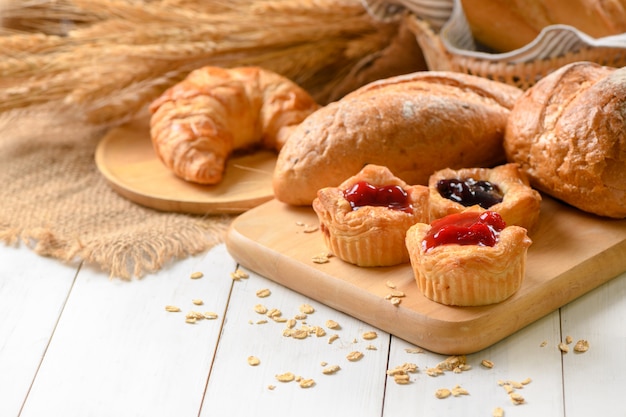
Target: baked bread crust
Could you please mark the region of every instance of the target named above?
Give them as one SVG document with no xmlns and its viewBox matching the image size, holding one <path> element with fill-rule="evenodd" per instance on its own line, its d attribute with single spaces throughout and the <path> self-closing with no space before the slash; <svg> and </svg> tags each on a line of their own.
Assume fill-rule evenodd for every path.
<svg viewBox="0 0 626 417">
<path fill-rule="evenodd" d="M 347 179 L 337 187 L 327 187 L 319 190 L 318 197 L 311 203 L 318 217 L 321 231 L 327 246 L 334 255 L 347 262 L 363 267 L 388 266 L 409 262 L 409 258 L 405 243 L 406 230 L 417 222 L 428 221 L 428 187 L 420 185 L 412 186 L 392 174 L 388 168 L 374 165 L 367 165 L 356 175 Z M 396 185 L 405 190 L 412 208 L 410 213 L 381 206 L 363 206 L 354 211 L 349 201 L 344 198 L 344 191 L 350 188 L 359 181 L 365 181 L 377 187 Z"/>
<path fill-rule="evenodd" d="M 297 127 L 279 154 L 273 178 L 274 195 L 279 201 L 295 205 L 310 205 L 319 189 L 338 185 L 344 179 L 356 174 L 365 164 L 374 164 L 388 167 L 394 174 L 411 184 L 427 184 L 429 177 L 434 171 L 447 167 L 456 168 L 478 166 L 492 166 L 504 161 L 502 142 L 507 118 L 515 101 L 522 93 L 520 89 L 501 83 L 461 73 L 427 71 L 389 78 L 371 83 L 316 111 Z"/>
<path fill-rule="evenodd" d="M 289 134 L 291 129 L 319 107 L 308 93 L 291 81 L 280 75 L 258 67 L 223 68 L 208 66 L 193 71 L 182 81 L 167 90 L 151 104 L 151 136 L 155 152 L 162 162 L 179 177 L 191 182 L 206 184 L 216 184 L 222 180 L 226 161 L 234 150 L 258 147 L 280 150 Z"/>
<path fill-rule="evenodd" d="M 519 99 L 510 116 L 505 136 L 504 147 L 509 161 L 518 163 L 533 187 L 584 211 L 612 218 L 626 218 L 626 68 L 616 69 L 587 62 L 581 62 L 565 66 L 542 79 Z"/>
<path fill-rule="evenodd" d="M 432 226 L 422 223 L 418 223 L 409 229 L 406 236 L 406 245 L 409 251 L 411 264 L 418 287 L 426 297 L 440 304 L 462 306 L 477 306 L 498 303 L 510 297 L 520 288 L 525 275 L 527 251 L 532 242 L 528 237 L 526 229 L 516 226 L 509 226 L 501 231 L 498 242 L 493 246 L 461 245 L 451 244 L 438 246 L 426 251 L 421 243 Z"/>
<path fill-rule="evenodd" d="M 444 197 L 438 192 L 437 184 L 440 180 L 451 179 L 458 179 L 465 180 L 469 178 L 479 181 L 487 181 L 499 187 L 503 198 L 501 202 L 491 206 L 487 209 L 499 213 L 508 226 L 514 225 L 522 227 L 530 231 L 534 228 L 539 218 L 541 202 L 541 194 L 530 187 L 529 182 L 525 174 L 520 171 L 518 165 L 514 163 L 509 163 L 492 168 L 467 168 L 458 170 L 446 169 L 435 172 L 430 178 L 429 183 L 430 198 L 429 202 L 430 212 L 430 221 L 452 214 L 468 210 L 468 207 Z M 469 207 L 473 210 L 480 211 L 487 211 L 479 205 Z"/>
</svg>

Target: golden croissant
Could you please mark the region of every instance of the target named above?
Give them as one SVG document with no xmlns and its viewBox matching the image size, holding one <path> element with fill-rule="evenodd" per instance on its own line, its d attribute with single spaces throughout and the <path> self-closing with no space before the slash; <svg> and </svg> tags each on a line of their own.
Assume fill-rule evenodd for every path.
<svg viewBox="0 0 626 417">
<path fill-rule="evenodd" d="M 291 130 L 320 107 L 308 93 L 290 80 L 276 73 L 256 67 L 224 68 L 208 66 L 193 71 L 182 81 L 168 89 L 150 105 L 150 132 L 154 149 L 160 160 L 177 176 L 188 181 L 203 184 L 217 184 L 222 180 L 227 160 L 234 150 L 261 147 L 280 151 Z"/>
</svg>

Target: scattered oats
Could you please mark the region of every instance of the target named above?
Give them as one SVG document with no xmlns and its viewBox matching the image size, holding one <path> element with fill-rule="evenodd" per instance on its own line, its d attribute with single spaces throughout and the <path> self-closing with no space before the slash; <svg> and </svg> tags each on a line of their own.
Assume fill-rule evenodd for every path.
<svg viewBox="0 0 626 417">
<path fill-rule="evenodd" d="M 369 331 L 362 334 L 363 339 L 368 340 L 372 340 L 377 338 L 377 333 L 374 331 Z"/>
<path fill-rule="evenodd" d="M 299 307 L 299 311 L 302 313 L 307 314 L 312 314 L 315 310 L 311 305 L 307 304 L 303 304 Z"/>
<path fill-rule="evenodd" d="M 166 311 L 171 312 L 179 312 L 182 310 L 179 307 L 171 305 L 166 305 L 165 308 Z"/>
<path fill-rule="evenodd" d="M 201 315 L 203 315 L 203 318 L 210 320 L 216 319 L 218 318 L 218 314 L 214 312 L 205 312 Z"/>
<path fill-rule="evenodd" d="M 265 306 L 261 304 L 258 304 L 254 306 L 254 311 L 259 314 L 265 314 L 269 311 L 268 310 Z"/>
<path fill-rule="evenodd" d="M 470 369 L 466 367 L 466 358 L 463 354 L 459 356 L 451 356 L 447 358 L 442 362 L 440 362 L 436 367 L 445 370 L 454 370 L 458 367 L 460 371 L 462 371 Z"/>
<path fill-rule="evenodd" d="M 266 312 L 267 317 L 272 318 L 274 318 L 282 316 L 282 312 L 279 309 L 273 308 Z"/>
<path fill-rule="evenodd" d="M 415 347 L 411 347 L 413 348 L 407 348 L 406 347 L 405 352 L 411 354 L 415 354 L 424 353 L 424 350 L 421 348 Z"/>
<path fill-rule="evenodd" d="M 523 404 L 525 401 L 524 397 L 518 393 L 514 392 L 513 392 L 509 394 L 509 397 L 512 403 L 515 405 Z"/>
<path fill-rule="evenodd" d="M 418 368 L 417 364 L 411 363 L 404 363 L 404 364 L 396 367 L 386 371 L 387 375 L 391 376 L 400 374 L 413 373 L 417 372 Z"/>
<path fill-rule="evenodd" d="M 433 368 L 427 368 L 426 370 L 426 374 L 429 376 L 435 377 L 443 374 L 444 372 L 443 370 L 437 367 Z"/>
<path fill-rule="evenodd" d="M 328 340 L 328 344 L 332 344 L 333 342 L 339 338 L 339 335 L 335 334 L 334 334 L 330 336 Z"/>
<path fill-rule="evenodd" d="M 321 253 L 323 254 L 314 255 L 312 258 L 312 260 L 314 263 L 321 264 L 329 263 L 330 262 L 329 257 L 329 255 L 325 253 Z"/>
<path fill-rule="evenodd" d="M 302 377 L 300 376 L 296 376 L 295 380 L 296 382 L 300 382 L 302 379 Z"/>
<path fill-rule="evenodd" d="M 586 340 L 582 339 L 577 341 L 573 349 L 574 349 L 575 352 L 582 353 L 588 351 L 589 347 L 589 342 Z"/>
<path fill-rule="evenodd" d="M 293 329 L 297 323 L 298 322 L 294 319 L 289 319 L 287 322 L 286 327 L 289 329 Z"/>
<path fill-rule="evenodd" d="M 298 313 L 300 314 L 297 314 L 293 317 L 297 320 L 306 320 L 307 316 L 308 318 L 307 314 L 303 313 Z"/>
<path fill-rule="evenodd" d="M 198 279 L 203 277 L 204 276 L 203 273 L 198 271 L 199 272 L 195 272 L 191 273 L 190 278 L 193 279 Z"/>
<path fill-rule="evenodd" d="M 349 361 L 354 362 L 358 361 L 363 358 L 364 354 L 362 352 L 356 351 L 352 351 L 354 352 L 350 352 L 346 357 Z"/>
<path fill-rule="evenodd" d="M 286 318 L 282 317 L 272 317 L 273 320 L 278 323 L 284 323 L 288 321 Z"/>
<path fill-rule="evenodd" d="M 295 375 L 294 374 L 290 372 L 286 372 L 286 373 L 275 375 L 276 379 L 281 382 L 290 382 L 294 380 L 295 379 Z"/>
<path fill-rule="evenodd" d="M 397 374 L 395 375 L 394 376 L 394 382 L 397 384 L 401 385 L 405 385 L 410 383 L 410 376 L 407 374 Z"/>
<path fill-rule="evenodd" d="M 200 320 L 205 318 L 203 314 L 199 312 L 195 311 L 191 311 L 186 314 L 186 319 L 189 319 Z"/>
<path fill-rule="evenodd" d="M 403 291 L 395 290 L 389 294 L 390 298 L 401 298 L 406 296 L 404 292 Z"/>
<path fill-rule="evenodd" d="M 309 388 L 314 386 L 315 385 L 315 381 L 312 379 L 301 379 L 299 382 L 300 387 L 303 388 Z"/>
<path fill-rule="evenodd" d="M 396 288 L 395 282 L 394 284 L 392 281 L 386 281 L 385 285 L 389 288 L 394 289 Z"/>
<path fill-rule="evenodd" d="M 565 343 L 567 344 L 571 344 L 573 340 L 571 336 L 569 335 L 567 335 L 565 339 Z"/>
<path fill-rule="evenodd" d="M 523 384 L 519 382 L 511 380 L 508 380 L 507 383 L 509 385 L 516 389 L 521 389 L 523 388 Z"/>
<path fill-rule="evenodd" d="M 271 384 L 266 387 L 270 390 L 274 390 L 276 388 L 275 385 L 271 385 Z"/>
<path fill-rule="evenodd" d="M 389 300 L 391 304 L 396 306 L 400 304 L 402 300 L 400 300 L 402 299 L 397 297 L 393 297 Z"/>
<path fill-rule="evenodd" d="M 189 324 L 195 324 L 197 320 L 196 318 L 188 318 L 190 317 L 186 318 L 185 322 Z"/>
<path fill-rule="evenodd" d="M 486 368 L 490 369 L 493 368 L 494 364 L 492 361 L 485 359 L 484 358 L 481 362 L 481 365 Z"/>
<path fill-rule="evenodd" d="M 237 280 L 249 278 L 249 274 L 246 272 L 238 268 L 233 272 L 232 271 L 230 275 L 233 280 Z"/>
<path fill-rule="evenodd" d="M 368 345 L 364 348 L 367 350 L 376 350 L 378 349 L 374 346 L 370 344 L 371 345 Z"/>
<path fill-rule="evenodd" d="M 269 297 L 267 296 L 271 295 L 271 291 L 268 289 L 261 289 L 256 292 L 256 296 L 262 298 Z"/>
<path fill-rule="evenodd" d="M 469 392 L 465 389 L 460 386 L 461 385 L 456 385 L 452 390 L 451 392 L 453 396 L 457 397 L 461 395 L 469 395 Z"/>
<path fill-rule="evenodd" d="M 521 381 L 522 386 L 523 385 L 528 385 L 531 381 L 532 383 L 532 379 L 529 377 Z"/>
<path fill-rule="evenodd" d="M 327 367 L 322 370 L 322 373 L 328 375 L 333 374 L 337 372 L 341 369 L 339 365 L 333 365 L 328 367 Z"/>
<path fill-rule="evenodd" d="M 494 417 L 504 417 L 504 411 L 501 407 L 497 407 L 493 410 L 492 415 Z"/>
<path fill-rule="evenodd" d="M 262 320 L 259 320 L 255 323 L 258 324 L 264 324 L 268 323 L 268 321 L 264 319 L 260 319 Z"/>
<path fill-rule="evenodd" d="M 340 326 L 336 321 L 332 320 L 327 320 L 325 324 L 327 328 L 335 330 L 340 329 Z"/>
<path fill-rule="evenodd" d="M 451 395 L 451 391 L 449 389 L 445 388 L 441 388 L 441 389 L 436 390 L 435 394 L 436 398 L 441 399 L 443 399 L 448 397 Z"/>
<path fill-rule="evenodd" d="M 558 348 L 564 353 L 568 353 L 569 351 L 569 347 L 564 343 L 562 342 L 558 344 Z"/>
<path fill-rule="evenodd" d="M 195 305 L 204 305 L 203 300 L 199 299 L 193 299 L 192 302 Z"/>
<path fill-rule="evenodd" d="M 510 394 L 514 392 L 514 388 L 509 384 L 504 384 L 503 387 L 507 393 L 508 394 Z"/>
<path fill-rule="evenodd" d="M 318 337 L 323 337 L 326 335 L 326 331 L 321 327 L 319 326 L 315 326 L 314 329 L 314 334 Z"/>
<path fill-rule="evenodd" d="M 253 356 L 249 356 L 247 359 L 248 364 L 251 366 L 256 366 L 260 364 L 260 360 L 257 357 Z"/>
<path fill-rule="evenodd" d="M 548 342 L 546 341 L 542 341 L 540 345 L 540 347 L 544 347 L 546 346 Z"/>
<path fill-rule="evenodd" d="M 327 364 L 327 362 L 325 361 L 323 361 L 321 362 L 320 363 L 321 366 L 326 366 Z"/>
<path fill-rule="evenodd" d="M 301 329 L 295 329 L 291 331 L 291 337 L 292 337 L 296 339 L 305 339 L 307 338 L 309 334 L 307 330 Z"/>
</svg>

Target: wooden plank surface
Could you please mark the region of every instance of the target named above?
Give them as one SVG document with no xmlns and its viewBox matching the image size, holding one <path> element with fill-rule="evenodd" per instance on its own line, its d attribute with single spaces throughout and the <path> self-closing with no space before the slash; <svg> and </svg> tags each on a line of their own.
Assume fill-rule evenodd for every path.
<svg viewBox="0 0 626 417">
<path fill-rule="evenodd" d="M 216 213 L 240 213 L 257 206 L 273 198 L 273 190 L 271 184 L 272 173 L 276 162 L 276 153 L 264 150 L 246 154 L 235 154 L 228 160 L 223 180 L 217 185 L 201 185 L 185 181 L 175 176 L 158 158 L 153 149 L 150 137 L 148 120 L 142 119 L 113 129 L 102 139 L 97 148 L 95 158 L 97 167 L 115 191 L 126 198 L 136 203 L 159 210 L 197 214 Z"/>
<path fill-rule="evenodd" d="M 25 248 L 3 247 L 0 251 L 0 416 L 17 416 L 26 397 L 42 360 L 75 278 L 77 267 L 64 265 L 53 259 L 42 257 Z"/>
<path fill-rule="evenodd" d="M 201 417 L 223 416 L 236 417 L 261 416 L 297 416 L 301 417 L 342 416 L 380 417 L 383 403 L 390 335 L 356 319 L 294 292 L 251 271 L 249 278 L 238 282 L 234 285 L 229 306 L 227 316 L 202 408 Z M 281 312 L 281 317 L 288 320 L 301 313 L 300 307 L 308 303 L 315 311 L 298 320 L 293 328 L 300 330 L 318 326 L 325 331 L 324 335 L 309 334 L 305 339 L 284 336 L 283 332 L 288 328 L 288 322 L 277 322 L 253 310 L 258 303 L 270 310 L 276 309 Z M 302 388 L 297 381 L 279 382 L 275 376 L 287 372 L 315 382 L 311 388 Z M 363 358 L 353 363 L 346 356 L 354 351 L 363 352 Z M 334 374 L 323 374 L 323 370 L 330 365 L 338 365 L 341 369 Z M 258 298 L 256 291 L 268 288 L 272 292 L 268 297 Z M 258 366 L 250 366 L 246 360 L 251 355 L 261 360 Z M 332 319 L 340 325 L 340 329 L 329 329 L 325 323 Z M 364 339 L 362 334 L 375 330 L 377 337 L 371 340 Z M 337 339 L 329 343 L 330 335 L 338 335 Z"/>
<path fill-rule="evenodd" d="M 204 256 L 189 258 L 175 264 L 157 274 L 133 281 L 110 280 L 101 272 L 83 268 L 79 274 L 20 417 L 61 416 L 69 417 L 100 416 L 197 416 L 213 360 L 232 283 L 230 273 L 234 271 L 235 264 L 221 245 Z M 218 312 L 218 319 L 185 324 L 185 314 L 191 310 Z M 165 305 L 178 305 L 182 311 L 176 314 L 165 311 Z M 205 276 L 200 279 L 190 279 L 190 273 L 201 270 Z M 195 307 L 191 299 L 203 299 L 204 305 Z"/>
<path fill-rule="evenodd" d="M 539 224 L 532 234 L 533 244 L 529 250 L 526 277 L 519 291 L 505 302 L 483 307 L 449 307 L 428 300 L 418 291 L 409 264 L 384 268 L 359 268 L 335 258 L 326 264 L 313 264 L 312 257 L 327 250 L 320 233 L 306 233 L 302 224 L 317 225 L 317 217 L 311 208 L 289 206 L 274 200 L 243 214 L 234 221 L 227 237 L 227 246 L 232 256 L 243 265 L 294 290 L 427 349 L 446 354 L 471 353 L 487 347 L 614 277 L 626 269 L 626 221 L 605 220 L 579 211 L 544 196 Z M 398 307 L 391 305 L 385 298 L 389 291 L 385 284 L 392 280 L 407 295 Z"/>
</svg>

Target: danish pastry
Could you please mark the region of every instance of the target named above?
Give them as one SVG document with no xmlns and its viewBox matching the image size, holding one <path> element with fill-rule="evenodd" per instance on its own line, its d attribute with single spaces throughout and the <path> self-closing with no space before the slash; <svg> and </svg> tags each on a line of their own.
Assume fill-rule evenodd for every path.
<svg viewBox="0 0 626 417">
<path fill-rule="evenodd" d="M 417 222 L 428 221 L 428 187 L 420 185 L 412 186 L 395 176 L 388 168 L 369 164 L 354 176 L 347 179 L 337 187 L 327 187 L 320 190 L 312 205 L 318 217 L 321 231 L 327 246 L 334 255 L 347 262 L 363 267 L 388 266 L 409 262 L 408 254 L 405 244 L 405 235 L 409 227 Z"/>
<path fill-rule="evenodd" d="M 484 211 L 488 210 L 498 212 L 504 220 L 507 225 L 516 225 L 531 230 L 537 222 L 540 214 L 541 198 L 540 193 L 530 187 L 528 180 L 515 163 L 511 163 L 491 168 L 466 168 L 458 170 L 446 169 L 435 172 L 429 179 L 430 200 L 429 204 L 431 221 L 447 215 L 464 211 L 469 207 Z"/>
<path fill-rule="evenodd" d="M 411 266 L 419 289 L 426 297 L 440 304 L 462 306 L 477 306 L 498 303 L 512 296 L 521 286 L 525 273 L 527 250 L 532 242 L 524 228 L 516 226 L 506 226 L 499 213 L 489 211 L 476 211 L 471 209 L 465 212 L 448 215 L 429 224 L 417 223 L 409 229 L 406 235 L 406 244 L 410 257 Z"/>
<path fill-rule="evenodd" d="M 188 181 L 203 184 L 217 184 L 222 180 L 226 161 L 234 150 L 258 147 L 280 150 L 291 130 L 319 106 L 307 92 L 281 75 L 256 67 L 245 67 L 228 69 L 209 66 L 192 71 L 184 80 L 167 90 L 150 105 L 151 114 L 150 129 L 153 146 L 158 157 L 177 176 Z"/>
</svg>

